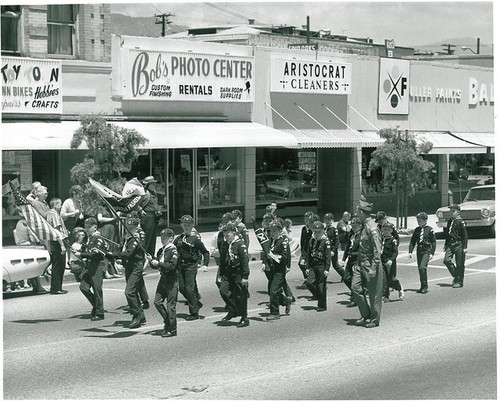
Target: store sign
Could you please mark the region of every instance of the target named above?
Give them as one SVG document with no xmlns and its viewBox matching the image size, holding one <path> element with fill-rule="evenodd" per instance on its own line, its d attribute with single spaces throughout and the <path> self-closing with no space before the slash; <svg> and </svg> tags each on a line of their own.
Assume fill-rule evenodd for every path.
<svg viewBox="0 0 500 402">
<path fill-rule="evenodd" d="M 351 94 L 352 78 L 352 69 L 351 64 L 340 62 L 303 61 L 279 59 L 273 59 L 271 67 L 271 80 L 270 91 L 275 92 L 302 93 L 329 94 Z"/>
<path fill-rule="evenodd" d="M 254 94 L 254 60 L 250 57 L 171 52 L 148 51 L 136 49 L 129 49 L 127 64 L 127 70 L 123 89 L 124 99 L 130 100 L 191 101 L 236 102 L 252 102 Z"/>
<path fill-rule="evenodd" d="M 2 113 L 9 113 L 62 114 L 62 74 L 61 61 L 12 57 L 2 57 Z"/>
<path fill-rule="evenodd" d="M 380 58 L 378 110 L 378 114 L 409 115 L 409 84 L 410 60 L 404 60 L 388 58 Z"/>
<path fill-rule="evenodd" d="M 468 102 L 470 106 L 483 105 L 490 104 L 494 104 L 494 89 L 492 84 L 488 85 L 484 83 L 479 82 L 476 78 L 469 77 L 468 88 L 469 93 Z"/>
</svg>

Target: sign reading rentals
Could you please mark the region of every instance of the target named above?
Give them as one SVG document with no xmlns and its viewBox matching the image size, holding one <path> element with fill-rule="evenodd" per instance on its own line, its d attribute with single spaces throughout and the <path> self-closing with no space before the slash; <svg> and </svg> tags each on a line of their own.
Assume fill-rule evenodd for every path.
<svg viewBox="0 0 500 402">
<path fill-rule="evenodd" d="M 254 63 L 251 57 L 172 52 L 150 51 L 135 49 L 129 49 L 125 82 L 123 84 L 123 98 L 129 100 L 152 100 L 232 102 L 252 102 L 254 89 Z"/>
<path fill-rule="evenodd" d="M 378 113 L 382 114 L 405 115 L 409 115 L 409 84 L 410 60 L 404 60 L 388 58 L 380 58 L 379 88 L 378 105 Z"/>
<path fill-rule="evenodd" d="M 351 94 L 351 83 L 352 71 L 351 64 L 342 62 L 338 63 L 315 61 L 303 61 L 279 59 L 273 59 L 271 67 L 271 81 L 270 90 L 273 92 L 306 93 L 327 94 Z"/>
<path fill-rule="evenodd" d="M 2 57 L 2 113 L 25 113 L 48 114 L 58 114 L 62 113 L 62 74 L 61 61 L 11 57 Z"/>
</svg>

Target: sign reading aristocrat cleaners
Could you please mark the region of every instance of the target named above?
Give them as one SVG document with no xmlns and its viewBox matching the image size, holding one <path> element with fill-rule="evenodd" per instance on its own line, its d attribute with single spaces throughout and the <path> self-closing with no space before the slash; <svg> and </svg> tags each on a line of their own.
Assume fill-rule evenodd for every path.
<svg viewBox="0 0 500 402">
<path fill-rule="evenodd" d="M 151 51 L 136 49 L 129 49 L 127 64 L 126 79 L 124 83 L 124 99 L 130 100 L 193 101 L 234 102 L 252 102 L 254 93 L 254 62 L 252 57 L 174 52 Z"/>
<path fill-rule="evenodd" d="M 62 114 L 62 74 L 61 61 L 13 57 L 2 57 L 2 66 L 1 70 L 2 80 L 2 113 L 8 113 Z"/>
<path fill-rule="evenodd" d="M 340 62 L 304 61 L 280 59 L 273 59 L 271 69 L 272 69 L 270 91 L 275 92 L 304 93 L 329 94 L 351 94 L 351 85 L 352 71 L 351 64 Z"/>
</svg>

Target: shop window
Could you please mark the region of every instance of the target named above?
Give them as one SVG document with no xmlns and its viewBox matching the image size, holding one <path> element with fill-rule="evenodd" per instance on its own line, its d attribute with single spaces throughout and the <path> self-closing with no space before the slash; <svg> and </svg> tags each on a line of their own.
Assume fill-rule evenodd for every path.
<svg viewBox="0 0 500 402">
<path fill-rule="evenodd" d="M 234 148 L 206 148 L 197 150 L 198 186 L 198 201 L 200 208 L 207 207 L 229 206 L 241 204 L 241 173 L 238 161 L 238 150 Z"/>
<path fill-rule="evenodd" d="M 49 5 L 48 8 L 47 20 L 48 28 L 48 54 L 69 55 L 74 55 L 74 39 L 76 16 L 75 7 L 72 5 Z"/>
<path fill-rule="evenodd" d="M 274 201 L 284 202 L 288 201 L 307 200 L 313 200 L 317 199 L 317 155 L 315 149 L 310 149 L 294 150 L 288 149 L 258 148 L 256 158 L 256 199 L 257 203 L 266 203 Z"/>
<path fill-rule="evenodd" d="M 1 47 L 2 53 L 9 54 L 15 54 L 20 52 L 20 41 L 19 37 L 21 29 L 20 28 L 21 6 L 1 6 Z"/>
</svg>

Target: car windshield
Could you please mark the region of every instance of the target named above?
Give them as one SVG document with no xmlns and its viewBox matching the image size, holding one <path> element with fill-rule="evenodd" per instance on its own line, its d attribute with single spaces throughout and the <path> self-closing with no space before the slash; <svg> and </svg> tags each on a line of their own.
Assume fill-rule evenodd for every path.
<svg viewBox="0 0 500 402">
<path fill-rule="evenodd" d="M 470 201 L 489 200 L 495 200 L 495 190 L 494 186 L 489 188 L 474 188 L 470 189 L 464 199 L 464 202 Z"/>
</svg>

